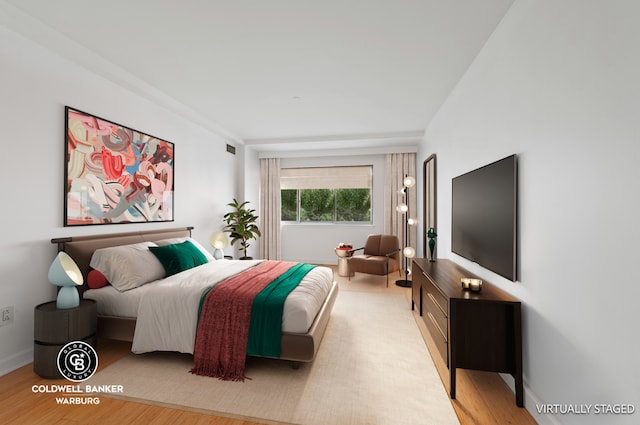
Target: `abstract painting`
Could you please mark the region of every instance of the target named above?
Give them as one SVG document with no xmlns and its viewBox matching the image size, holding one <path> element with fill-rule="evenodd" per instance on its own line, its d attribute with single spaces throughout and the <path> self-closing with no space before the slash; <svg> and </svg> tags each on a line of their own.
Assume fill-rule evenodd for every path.
<svg viewBox="0 0 640 425">
<path fill-rule="evenodd" d="M 174 169 L 174 144 L 67 106 L 65 110 L 66 121 L 65 178 L 64 226 L 173 221 Z"/>
</svg>

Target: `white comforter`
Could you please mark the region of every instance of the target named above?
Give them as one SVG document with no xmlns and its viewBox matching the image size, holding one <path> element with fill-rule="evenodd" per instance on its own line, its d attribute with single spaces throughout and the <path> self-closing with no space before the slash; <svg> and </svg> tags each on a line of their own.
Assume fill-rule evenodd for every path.
<svg viewBox="0 0 640 425">
<path fill-rule="evenodd" d="M 174 351 L 193 354 L 197 324 L 197 315 L 201 296 L 206 288 L 213 286 L 225 279 L 256 265 L 263 260 L 245 261 L 218 260 L 203 265 L 151 283 L 127 292 L 138 291 L 130 294 L 138 302 L 136 327 L 131 352 L 138 353 L 154 351 Z M 292 291 L 285 301 L 283 317 L 283 332 L 303 333 L 307 332 L 330 290 L 333 280 L 332 270 L 326 267 L 315 267 L 306 275 L 297 288 Z M 97 299 L 100 307 L 101 302 L 95 293 L 103 289 L 85 291 L 85 297 Z M 99 314 L 109 314 L 104 311 Z"/>
</svg>

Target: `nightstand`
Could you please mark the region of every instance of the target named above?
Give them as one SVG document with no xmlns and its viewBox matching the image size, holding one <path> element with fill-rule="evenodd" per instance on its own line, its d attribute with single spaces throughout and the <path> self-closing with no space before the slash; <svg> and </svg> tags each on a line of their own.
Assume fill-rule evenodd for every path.
<svg viewBox="0 0 640 425">
<path fill-rule="evenodd" d="M 34 372 L 43 378 L 58 379 L 63 378 L 57 368 L 57 358 L 59 350 L 70 341 L 84 341 L 96 349 L 97 335 L 97 308 L 94 300 L 82 299 L 79 307 L 68 309 L 57 309 L 55 301 L 44 303 L 35 307 L 34 318 L 34 359 L 33 364 Z"/>
</svg>

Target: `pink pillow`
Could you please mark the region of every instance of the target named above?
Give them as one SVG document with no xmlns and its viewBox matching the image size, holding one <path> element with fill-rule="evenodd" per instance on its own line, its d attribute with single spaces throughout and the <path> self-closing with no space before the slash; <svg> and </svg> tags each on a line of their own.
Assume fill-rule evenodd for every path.
<svg viewBox="0 0 640 425">
<path fill-rule="evenodd" d="M 87 280 L 87 284 L 89 288 L 93 289 L 97 289 L 105 286 L 109 284 L 106 277 L 99 270 L 93 269 L 88 273 Z"/>
</svg>

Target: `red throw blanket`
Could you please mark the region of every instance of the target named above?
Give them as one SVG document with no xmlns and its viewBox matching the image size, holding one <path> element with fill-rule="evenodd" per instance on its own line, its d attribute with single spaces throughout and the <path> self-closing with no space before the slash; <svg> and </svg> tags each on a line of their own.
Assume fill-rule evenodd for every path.
<svg viewBox="0 0 640 425">
<path fill-rule="evenodd" d="M 265 261 L 252 268 L 247 270 L 220 283 L 209 293 L 203 304 L 196 336 L 194 352 L 194 366 L 191 372 L 195 374 L 216 377 L 223 380 L 243 381 L 247 345 L 253 300 L 268 284 L 297 263 L 293 262 L 273 261 Z"/>
</svg>

